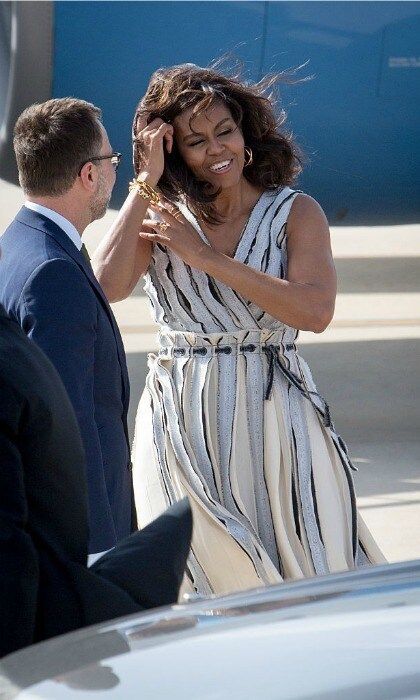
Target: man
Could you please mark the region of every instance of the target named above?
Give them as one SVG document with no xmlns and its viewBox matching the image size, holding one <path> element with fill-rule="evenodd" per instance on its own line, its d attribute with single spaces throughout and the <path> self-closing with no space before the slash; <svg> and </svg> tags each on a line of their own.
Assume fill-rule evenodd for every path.
<svg viewBox="0 0 420 700">
<path fill-rule="evenodd" d="M 67 390 L 78 420 L 86 456 L 90 522 L 89 553 L 104 553 L 136 528 L 127 420 L 129 385 L 124 351 L 118 327 L 106 298 L 94 275 L 81 237 L 87 225 L 105 213 L 115 181 L 120 154 L 113 152 L 101 120 L 101 111 L 86 101 L 64 97 L 31 106 L 22 113 L 15 126 L 14 143 L 21 185 L 27 198 L 25 204 L 2 237 L 3 256 L 0 266 L 0 300 L 9 314 L 44 351 L 56 368 Z"/>
<path fill-rule="evenodd" d="M 41 351 L 6 314 L 0 305 L 0 642 L 0 657 L 32 643 L 85 626 L 152 607 L 176 602 L 183 574 L 191 536 L 191 512 L 186 501 L 178 503 L 146 528 L 129 536 L 88 569 L 86 565 L 88 534 L 87 501 L 84 451 L 75 415 L 63 385 L 54 367 Z"/>
</svg>

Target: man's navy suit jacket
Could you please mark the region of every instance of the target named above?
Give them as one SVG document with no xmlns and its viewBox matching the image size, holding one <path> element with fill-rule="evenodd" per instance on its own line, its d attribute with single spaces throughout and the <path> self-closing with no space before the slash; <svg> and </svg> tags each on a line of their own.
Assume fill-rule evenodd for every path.
<svg viewBox="0 0 420 700">
<path fill-rule="evenodd" d="M 90 552 L 99 552 L 110 548 L 135 529 L 135 513 L 132 494 L 132 480 L 127 420 L 129 397 L 129 383 L 124 350 L 119 330 L 108 302 L 88 262 L 63 230 L 47 217 L 23 207 L 1 238 L 0 279 L 0 300 L 10 316 L 18 322 L 26 334 L 38 344 L 56 367 L 71 400 L 78 420 L 86 456 L 89 500 Z"/>
</svg>

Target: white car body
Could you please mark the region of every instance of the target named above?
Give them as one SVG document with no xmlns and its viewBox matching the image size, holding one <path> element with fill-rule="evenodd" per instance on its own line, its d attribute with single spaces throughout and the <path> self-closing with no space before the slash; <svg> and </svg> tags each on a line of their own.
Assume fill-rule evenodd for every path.
<svg viewBox="0 0 420 700">
<path fill-rule="evenodd" d="M 113 621 L 44 642 L 11 655 L 0 661 L 0 696 L 3 700 L 80 699 L 96 697 L 93 688 L 111 700 L 181 699 L 196 698 L 201 700 L 284 699 L 348 700 L 420 698 L 420 561 L 360 569 L 356 571 L 293 582 L 222 597 L 201 600 Z"/>
</svg>

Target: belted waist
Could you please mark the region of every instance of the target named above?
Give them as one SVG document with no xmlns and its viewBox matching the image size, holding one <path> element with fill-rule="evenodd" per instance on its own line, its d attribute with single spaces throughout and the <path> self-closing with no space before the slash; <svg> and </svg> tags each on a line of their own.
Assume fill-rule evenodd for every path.
<svg viewBox="0 0 420 700">
<path fill-rule="evenodd" d="M 285 352 L 296 352 L 296 347 L 294 343 L 274 344 L 269 342 L 249 343 L 233 343 L 216 345 L 210 344 L 195 346 L 181 346 L 173 345 L 161 347 L 158 352 L 158 356 L 163 359 L 178 358 L 188 358 L 200 356 L 211 356 L 252 353 L 264 354 L 267 358 L 268 364 L 268 369 L 265 393 L 265 400 L 271 399 L 275 370 L 277 368 L 289 384 L 294 386 L 311 403 L 327 428 L 332 426 L 329 407 L 326 401 L 318 392 L 309 390 L 303 377 L 296 374 L 290 369 L 288 360 L 285 356 Z"/>
<path fill-rule="evenodd" d="M 159 334 L 160 347 L 156 357 L 163 359 L 177 358 L 182 359 L 205 357 L 209 359 L 214 356 L 231 355 L 243 355 L 255 353 L 266 356 L 267 362 L 267 372 L 265 384 L 265 400 L 270 399 L 276 371 L 283 376 L 289 386 L 295 387 L 304 398 L 310 402 L 323 425 L 331 430 L 352 469 L 358 471 L 351 462 L 344 441 L 336 432 L 331 418 L 329 406 L 325 399 L 318 391 L 309 387 L 301 367 L 300 360 L 295 343 L 290 341 L 295 338 L 294 329 L 286 327 L 277 330 L 261 329 L 257 330 L 252 329 L 234 333 L 200 334 L 193 332 L 171 331 L 164 331 Z M 291 366 L 298 369 L 298 373 L 292 370 Z"/>
<path fill-rule="evenodd" d="M 256 353 L 258 354 L 271 352 L 270 348 L 274 349 L 277 353 L 284 350 L 288 352 L 292 351 L 296 352 L 296 347 L 294 343 L 287 343 L 284 345 L 275 345 L 268 343 L 250 343 L 246 344 L 240 343 L 233 343 L 229 344 L 213 345 L 212 344 L 197 346 L 169 346 L 161 347 L 158 352 L 158 356 L 162 358 L 183 358 L 208 355 L 213 356 L 224 354 L 228 355 L 233 354 Z"/>
</svg>

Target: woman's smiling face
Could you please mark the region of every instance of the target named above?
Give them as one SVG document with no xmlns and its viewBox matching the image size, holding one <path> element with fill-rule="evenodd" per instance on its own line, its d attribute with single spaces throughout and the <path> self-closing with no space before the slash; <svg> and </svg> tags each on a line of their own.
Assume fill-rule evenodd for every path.
<svg viewBox="0 0 420 700">
<path fill-rule="evenodd" d="M 199 181 L 207 181 L 213 185 L 215 189 L 231 187 L 237 184 L 241 178 L 244 165 L 244 139 L 241 131 L 235 122 L 229 109 L 222 100 L 217 100 L 204 112 L 197 116 L 190 122 L 193 109 L 188 109 L 175 118 L 173 123 L 177 147 L 183 159 Z"/>
</svg>

